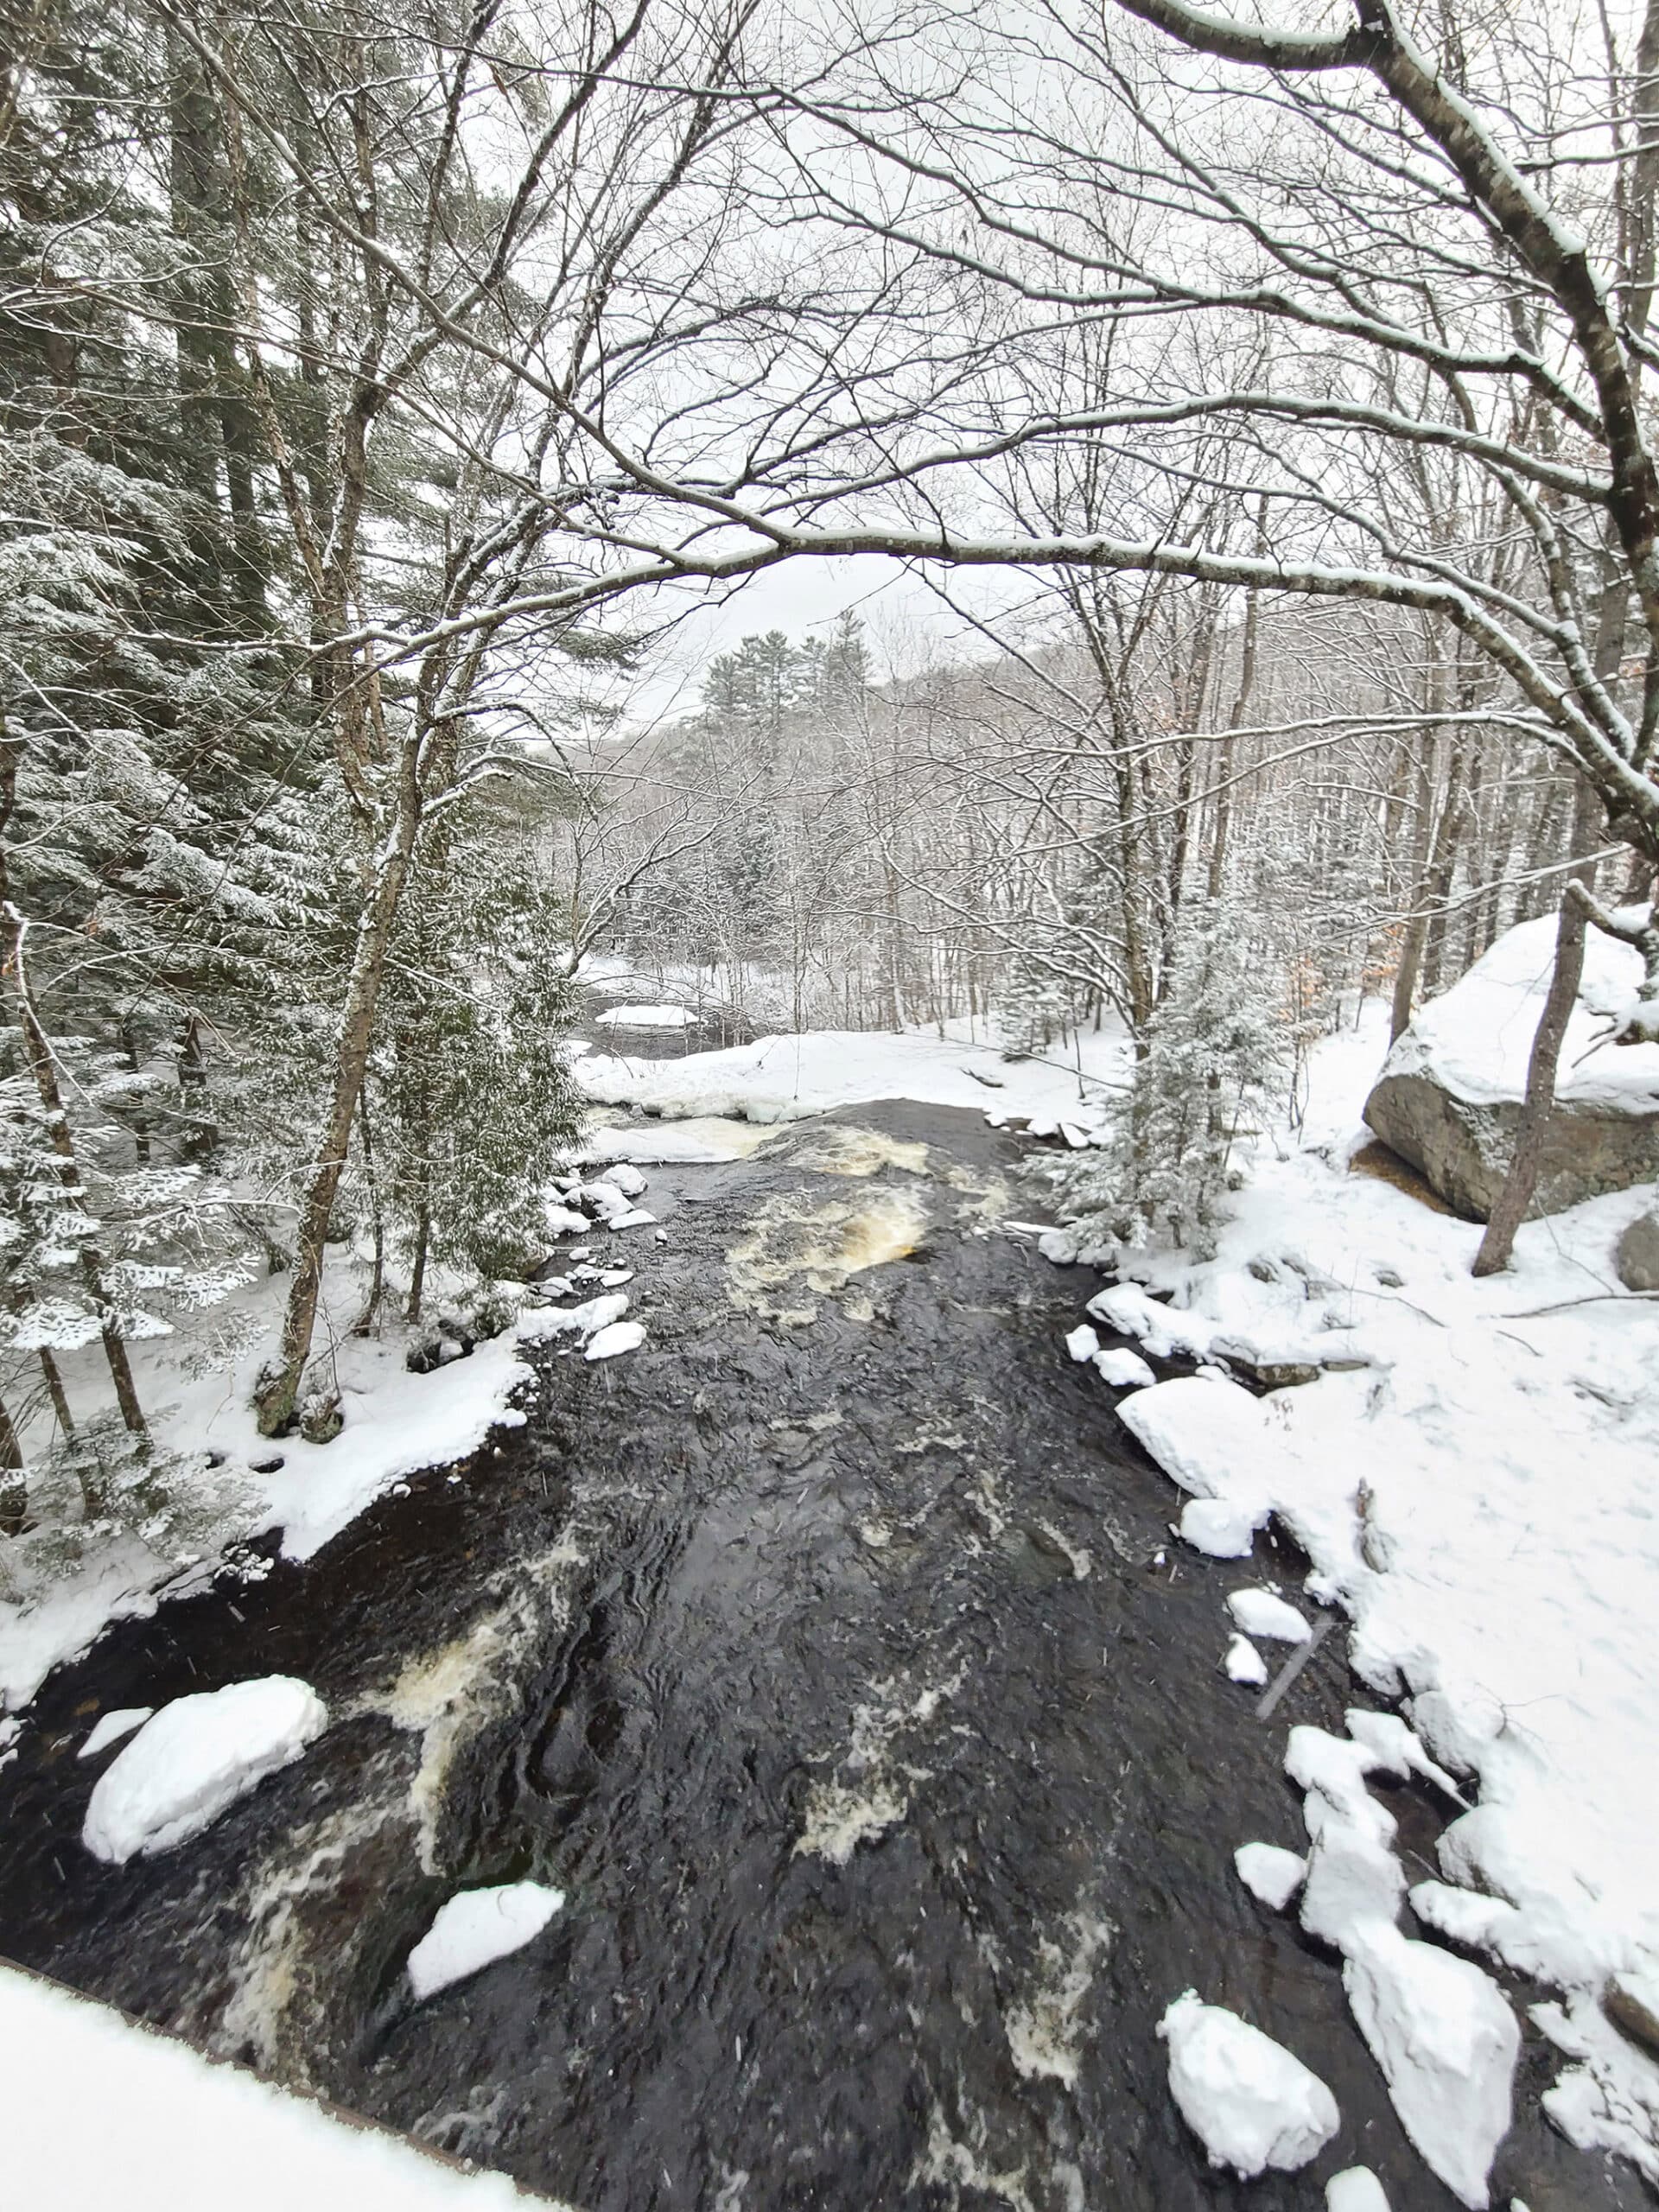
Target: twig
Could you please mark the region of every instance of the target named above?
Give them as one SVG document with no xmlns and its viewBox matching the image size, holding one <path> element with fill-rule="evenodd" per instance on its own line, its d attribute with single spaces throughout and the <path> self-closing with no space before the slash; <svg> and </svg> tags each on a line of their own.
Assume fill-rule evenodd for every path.
<svg viewBox="0 0 1659 2212">
<path fill-rule="evenodd" d="M 1659 1290 L 1597 1294 L 1499 1317 L 1505 1319 L 1542 1317 L 1590 1303 L 1615 1302 L 1641 1302 L 1659 1299 Z"/>
<path fill-rule="evenodd" d="M 1256 1706 L 1255 1717 L 1262 1721 L 1268 1719 L 1285 1694 L 1298 1678 L 1336 1624 L 1327 1618 L 1317 1624 L 1307 1641 L 1296 1649 Z"/>
</svg>

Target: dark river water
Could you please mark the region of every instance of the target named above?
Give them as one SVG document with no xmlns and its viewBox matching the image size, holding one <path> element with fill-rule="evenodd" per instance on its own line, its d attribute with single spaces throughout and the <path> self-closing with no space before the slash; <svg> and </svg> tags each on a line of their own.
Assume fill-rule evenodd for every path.
<svg viewBox="0 0 1659 2212">
<path fill-rule="evenodd" d="M 1299 1799 L 1280 1770 L 1288 1724 L 1334 1726 L 1358 1690 L 1332 1636 L 1268 1726 L 1219 1672 L 1225 1592 L 1250 1571 L 1166 1547 L 1173 1495 L 1116 1424 L 1111 1394 L 1060 1344 L 1094 1284 L 993 1226 L 1033 1203 L 1006 1183 L 1015 1150 L 968 1114 L 888 1105 L 796 1126 L 744 1164 L 647 1171 L 669 1242 L 628 1241 L 645 1348 L 600 1367 L 541 1351 L 529 1426 L 450 1478 L 439 1470 L 383 1501 L 316 1560 L 120 1626 L 41 1692 L 20 1757 L 0 1775 L 0 1952 L 593 2212 L 856 2212 L 1007 2206 L 1014 2212 L 1313 2212 L 1338 2166 L 1370 2164 L 1399 2212 L 1444 2212 L 1453 2202 L 1411 2152 L 1346 2012 L 1335 1961 L 1249 1897 L 1230 1860 L 1245 1839 L 1302 1845 Z M 73 1758 L 93 1714 L 276 1670 L 309 1679 L 331 1706 L 327 1737 L 191 1843 L 117 1870 L 92 1859 L 77 1838 L 99 1762 Z M 1338 2096 L 1344 2130 L 1313 2170 L 1246 2184 L 1210 2171 L 1169 2101 L 1158 2018 L 1187 1986 L 1237 2009 L 1310 2062 Z M 567 1906 L 526 1949 L 416 2006 L 401 1972 L 409 1948 L 456 1888 L 527 1875 L 564 1889 Z M 1552 2065 L 1528 2030 L 1516 2128 L 1501 2157 L 1494 2201 L 1550 2212 L 1636 2205 L 1635 2184 L 1568 2150 L 1535 2117 Z M 1439 1817 L 1425 1796 L 1390 1792 L 1408 1854 L 1430 1859 Z M 1264 1547 L 1255 1572 L 1296 1576 L 1300 1562 Z"/>
</svg>

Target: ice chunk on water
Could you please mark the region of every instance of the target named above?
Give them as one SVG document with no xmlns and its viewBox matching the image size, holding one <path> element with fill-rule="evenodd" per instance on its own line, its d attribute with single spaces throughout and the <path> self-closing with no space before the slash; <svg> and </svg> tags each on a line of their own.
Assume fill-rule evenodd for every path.
<svg viewBox="0 0 1659 2212">
<path fill-rule="evenodd" d="M 114 1709 L 100 1717 L 77 1752 L 79 1760 L 93 1757 L 149 1719 L 156 1708 L 146 1707 Z"/>
<path fill-rule="evenodd" d="M 416 1998 L 419 2001 L 522 1948 L 543 1929 L 565 1904 L 563 1891 L 529 1880 L 462 1892 L 449 1899 L 439 1910 L 428 1932 L 410 1953 L 406 1968 Z"/>
</svg>

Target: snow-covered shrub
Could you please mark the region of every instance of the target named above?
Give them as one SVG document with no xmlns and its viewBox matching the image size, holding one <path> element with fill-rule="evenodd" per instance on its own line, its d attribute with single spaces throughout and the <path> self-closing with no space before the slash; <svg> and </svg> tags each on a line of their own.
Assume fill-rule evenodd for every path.
<svg viewBox="0 0 1659 2212">
<path fill-rule="evenodd" d="M 1055 1179 L 1058 1206 L 1090 1242 L 1138 1247 L 1165 1239 L 1200 1256 L 1208 1256 L 1233 1169 L 1236 1142 L 1278 1081 L 1285 1053 L 1276 1013 L 1276 978 L 1239 906 L 1225 899 L 1193 907 L 1182 918 L 1163 997 L 1145 1033 L 1129 1091 L 1122 1101 L 1108 1143 L 1069 1162 Z"/>
<path fill-rule="evenodd" d="M 28 1471 L 24 1532 L 0 1546 L 0 1599 L 21 1600 L 50 1581 L 72 1573 L 113 1541 L 135 1538 L 167 1565 L 184 1567 L 216 1551 L 253 1516 L 254 1493 L 245 1474 L 211 1452 L 163 1452 L 132 1437 L 113 1415 L 105 1415 L 81 1424 L 70 1441 L 59 1446 Z"/>
</svg>

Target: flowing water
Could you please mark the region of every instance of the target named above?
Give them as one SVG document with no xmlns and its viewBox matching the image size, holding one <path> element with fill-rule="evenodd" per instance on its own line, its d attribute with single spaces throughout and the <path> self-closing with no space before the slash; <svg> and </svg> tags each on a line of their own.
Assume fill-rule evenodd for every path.
<svg viewBox="0 0 1659 2212">
<path fill-rule="evenodd" d="M 1048 1265 L 997 1225 L 1033 1202 L 1007 1183 L 1014 1148 L 967 1114 L 888 1105 L 790 1128 L 744 1162 L 652 1171 L 651 1198 L 670 1241 L 630 1241 L 646 1348 L 607 1366 L 542 1351 L 528 1427 L 460 1471 L 435 1471 L 373 1509 L 313 1564 L 164 1607 L 48 1681 L 18 1758 L 0 1777 L 0 1952 L 593 2212 L 860 2212 L 1003 2205 L 1023 2212 L 1185 2212 L 1197 2207 L 1316 2208 L 1337 2165 L 1370 2164 L 1401 2212 L 1452 2207 L 1409 2149 L 1345 2012 L 1336 1963 L 1252 1900 L 1231 1872 L 1233 1846 L 1253 1836 L 1300 1847 L 1300 1802 L 1279 1768 L 1290 1721 L 1338 1726 L 1356 1689 L 1332 1637 L 1267 1727 L 1218 1671 L 1224 1593 L 1243 1573 L 1167 1546 L 1173 1495 L 1114 1421 L 1111 1394 L 1061 1349 L 1091 1281 Z M 191 1843 L 117 1870 L 93 1860 L 77 1839 L 99 1762 L 73 1758 L 95 1713 L 280 1669 L 315 1682 L 334 1715 L 328 1735 Z M 1311 2062 L 1339 2100 L 1344 2132 L 1311 2173 L 1245 2184 L 1209 2171 L 1169 2101 L 1157 2018 L 1187 1985 L 1238 2009 Z M 567 1906 L 526 1949 L 416 2006 L 401 1967 L 438 1905 L 459 1887 L 528 1875 L 563 1888 Z M 1528 2041 L 1519 2123 L 1497 2171 L 1534 2212 L 1635 2205 L 1636 2190 L 1566 2148 L 1535 2117 L 1548 2054 Z M 1414 1789 L 1390 1793 L 1409 1854 L 1431 1857 L 1438 1816 Z M 1301 1562 L 1264 1546 L 1254 1572 L 1294 1577 Z"/>
</svg>

